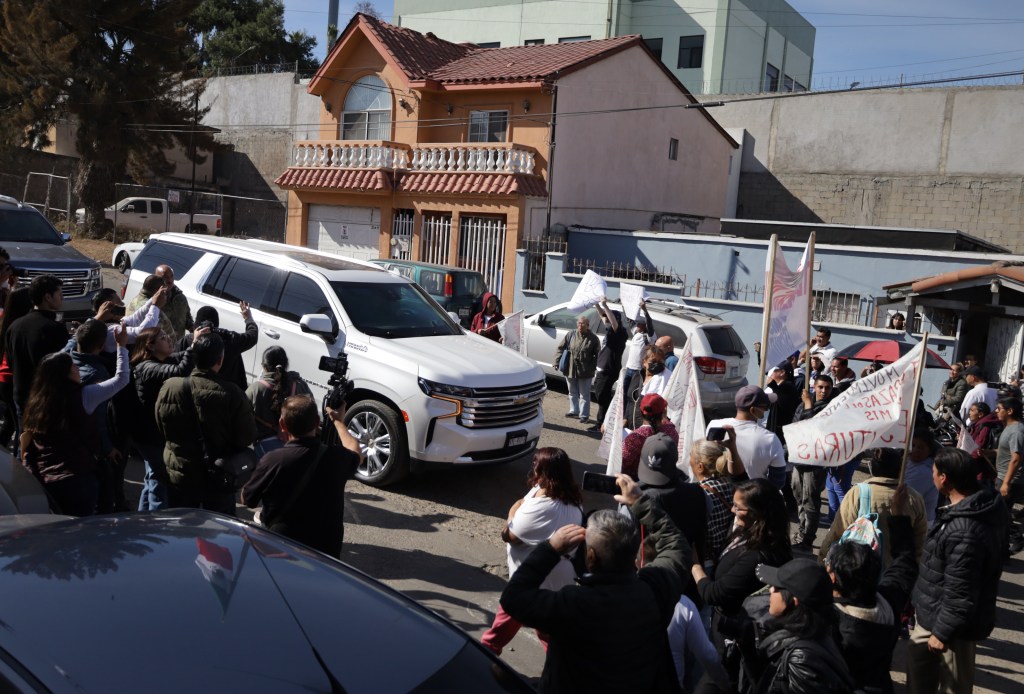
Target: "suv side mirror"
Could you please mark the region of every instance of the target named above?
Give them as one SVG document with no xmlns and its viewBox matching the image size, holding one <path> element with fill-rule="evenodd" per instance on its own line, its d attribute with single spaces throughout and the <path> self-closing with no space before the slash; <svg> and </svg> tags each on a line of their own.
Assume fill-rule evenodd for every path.
<svg viewBox="0 0 1024 694">
<path fill-rule="evenodd" d="M 60 236 L 63 242 L 66 243 L 71 242 L 72 238 L 70 234 L 65 232 L 66 233 L 61 233 Z"/>
<path fill-rule="evenodd" d="M 330 318 L 324 314 L 307 314 L 300 318 L 299 324 L 302 331 L 308 333 L 312 333 L 318 335 L 328 342 L 333 343 L 336 337 L 336 332 Z"/>
<path fill-rule="evenodd" d="M 540 326 L 546 326 L 547 324 L 546 316 L 543 314 L 539 314 L 537 320 L 537 325 Z"/>
</svg>

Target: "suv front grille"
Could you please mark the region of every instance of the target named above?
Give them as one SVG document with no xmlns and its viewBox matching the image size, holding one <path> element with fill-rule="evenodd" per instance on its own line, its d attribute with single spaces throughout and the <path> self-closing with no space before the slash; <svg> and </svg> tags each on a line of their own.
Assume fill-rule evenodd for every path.
<svg viewBox="0 0 1024 694">
<path fill-rule="evenodd" d="M 18 278 L 18 286 L 29 286 L 33 278 L 43 275 L 53 275 L 62 280 L 63 284 L 61 288 L 64 298 L 75 298 L 85 296 L 90 278 L 90 270 L 61 270 L 27 269 L 24 276 Z"/>
<path fill-rule="evenodd" d="M 546 390 L 546 383 L 542 380 L 522 386 L 503 388 L 476 388 L 474 397 L 461 398 L 462 410 L 458 420 L 463 427 L 480 429 L 487 428 L 502 428 L 526 422 L 537 416 Z"/>
</svg>

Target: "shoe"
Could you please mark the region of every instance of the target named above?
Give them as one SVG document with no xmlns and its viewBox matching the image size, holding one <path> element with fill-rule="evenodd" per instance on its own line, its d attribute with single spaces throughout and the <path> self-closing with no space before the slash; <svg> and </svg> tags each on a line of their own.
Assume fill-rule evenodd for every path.
<svg viewBox="0 0 1024 694">
<path fill-rule="evenodd" d="M 585 424 L 589 423 L 589 421 L 590 421 L 588 417 L 580 417 L 579 419 L 580 423 Z"/>
<path fill-rule="evenodd" d="M 565 415 L 566 418 L 570 418 L 579 417 L 579 413 L 569 412 L 568 411 Z"/>
<path fill-rule="evenodd" d="M 586 431 L 596 433 L 600 433 L 601 425 L 598 423 L 596 423 L 586 429 Z"/>
</svg>

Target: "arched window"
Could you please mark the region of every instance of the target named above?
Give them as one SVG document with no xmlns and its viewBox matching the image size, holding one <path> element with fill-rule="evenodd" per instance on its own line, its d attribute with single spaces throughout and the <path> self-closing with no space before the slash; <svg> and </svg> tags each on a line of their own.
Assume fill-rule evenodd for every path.
<svg viewBox="0 0 1024 694">
<path fill-rule="evenodd" d="M 391 91 L 380 78 L 374 75 L 369 75 L 361 78 L 349 89 L 344 102 L 341 130 L 341 140 L 386 140 L 390 138 L 391 126 Z"/>
</svg>

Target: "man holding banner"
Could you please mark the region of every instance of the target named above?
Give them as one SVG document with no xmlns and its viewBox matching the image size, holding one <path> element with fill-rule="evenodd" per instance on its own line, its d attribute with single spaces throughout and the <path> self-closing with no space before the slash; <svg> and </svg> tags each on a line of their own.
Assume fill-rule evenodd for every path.
<svg viewBox="0 0 1024 694">
<path fill-rule="evenodd" d="M 598 409 L 596 423 L 586 430 L 592 432 L 599 432 L 612 399 L 614 385 L 621 370 L 622 359 L 629 336 L 621 322 L 619 314 L 609 309 L 606 298 L 602 296 L 596 308 L 605 326 L 605 339 L 597 358 L 597 373 L 593 383 Z"/>
</svg>

